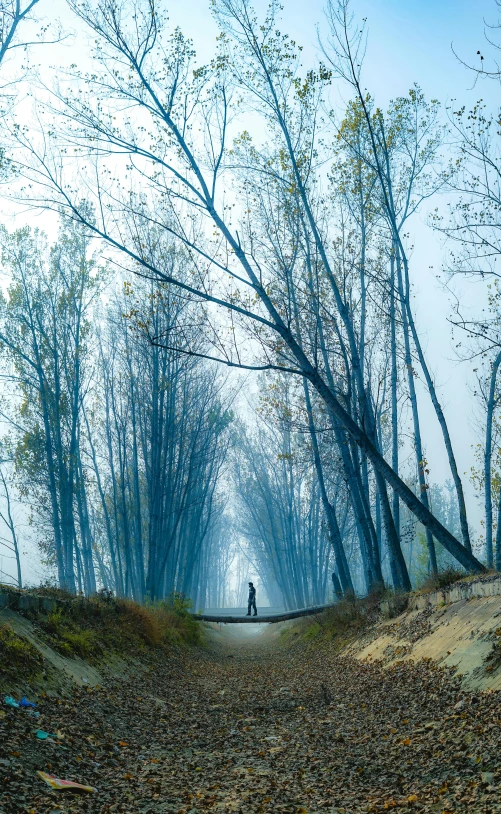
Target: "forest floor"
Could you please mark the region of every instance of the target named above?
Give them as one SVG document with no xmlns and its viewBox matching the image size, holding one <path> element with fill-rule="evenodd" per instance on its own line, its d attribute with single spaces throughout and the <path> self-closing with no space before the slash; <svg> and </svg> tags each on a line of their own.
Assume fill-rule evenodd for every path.
<svg viewBox="0 0 501 814">
<path fill-rule="evenodd" d="M 429 661 L 397 663 L 385 669 L 377 662 L 363 662 L 339 655 L 332 641 L 306 641 L 301 637 L 283 637 L 272 627 L 239 633 L 230 628 L 209 632 L 207 646 L 179 649 L 169 657 L 156 657 L 127 679 L 108 679 L 105 686 L 73 688 L 64 698 L 42 697 L 39 701 L 40 717 L 35 725 L 64 737 L 58 742 L 37 739 L 33 733 L 34 720 L 25 711 L 3 707 L 0 719 L 0 814 L 64 812 L 107 812 L 193 814 L 204 811 L 257 813 L 383 812 L 391 809 L 426 812 L 501 812 L 501 712 L 499 692 L 467 694 L 448 669 L 439 669 Z M 50 790 L 36 774 L 38 770 L 91 785 L 97 791 L 80 796 Z"/>
</svg>

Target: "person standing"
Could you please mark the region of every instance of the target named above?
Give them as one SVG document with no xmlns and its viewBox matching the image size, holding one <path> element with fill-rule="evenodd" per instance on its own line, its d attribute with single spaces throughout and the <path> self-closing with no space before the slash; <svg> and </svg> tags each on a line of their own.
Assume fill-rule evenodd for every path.
<svg viewBox="0 0 501 814">
<path fill-rule="evenodd" d="M 247 615 L 251 617 L 251 609 L 253 608 L 254 612 L 253 616 L 257 616 L 256 599 L 256 590 L 252 582 L 249 582 L 248 610 Z"/>
</svg>

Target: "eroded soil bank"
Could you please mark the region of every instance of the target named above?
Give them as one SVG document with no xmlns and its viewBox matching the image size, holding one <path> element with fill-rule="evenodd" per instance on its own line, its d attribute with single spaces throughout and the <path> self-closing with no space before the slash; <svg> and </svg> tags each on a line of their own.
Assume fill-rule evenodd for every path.
<svg viewBox="0 0 501 814">
<path fill-rule="evenodd" d="M 1 814 L 28 812 L 172 812 L 185 814 L 206 811 L 254 813 L 261 812 L 378 812 L 394 808 L 427 812 L 501 812 L 498 782 L 501 778 L 501 712 L 498 692 L 468 694 L 446 668 L 441 670 L 431 662 L 398 662 L 388 666 L 339 655 L 333 642 L 318 639 L 309 644 L 299 637 L 281 636 L 275 627 L 257 635 L 240 636 L 234 628 L 209 633 L 209 644 L 159 660 L 125 679 L 108 679 L 104 687 L 76 687 L 65 699 L 49 697 L 39 699 L 40 718 L 34 725 L 66 735 L 60 744 L 35 739 L 33 720 L 22 711 L 3 707 L 0 721 Z M 98 791 L 80 798 L 49 790 L 36 775 L 37 769 L 95 786 Z"/>
</svg>

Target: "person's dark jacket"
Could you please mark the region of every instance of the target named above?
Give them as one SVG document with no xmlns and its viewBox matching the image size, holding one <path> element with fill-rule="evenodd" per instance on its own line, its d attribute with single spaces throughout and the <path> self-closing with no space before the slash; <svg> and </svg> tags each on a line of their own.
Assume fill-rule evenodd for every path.
<svg viewBox="0 0 501 814">
<path fill-rule="evenodd" d="M 249 587 L 249 593 L 248 602 L 250 603 L 254 601 L 256 596 L 256 590 L 254 586 L 250 586 L 252 587 Z"/>
</svg>

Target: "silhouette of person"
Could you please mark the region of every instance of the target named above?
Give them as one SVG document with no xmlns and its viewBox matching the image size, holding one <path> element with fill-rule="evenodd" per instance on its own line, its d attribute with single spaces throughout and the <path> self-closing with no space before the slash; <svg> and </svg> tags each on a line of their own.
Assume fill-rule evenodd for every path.
<svg viewBox="0 0 501 814">
<path fill-rule="evenodd" d="M 249 582 L 248 610 L 247 615 L 250 616 L 251 614 L 252 607 L 254 611 L 254 616 L 257 616 L 256 599 L 256 590 L 252 582 Z"/>
</svg>

